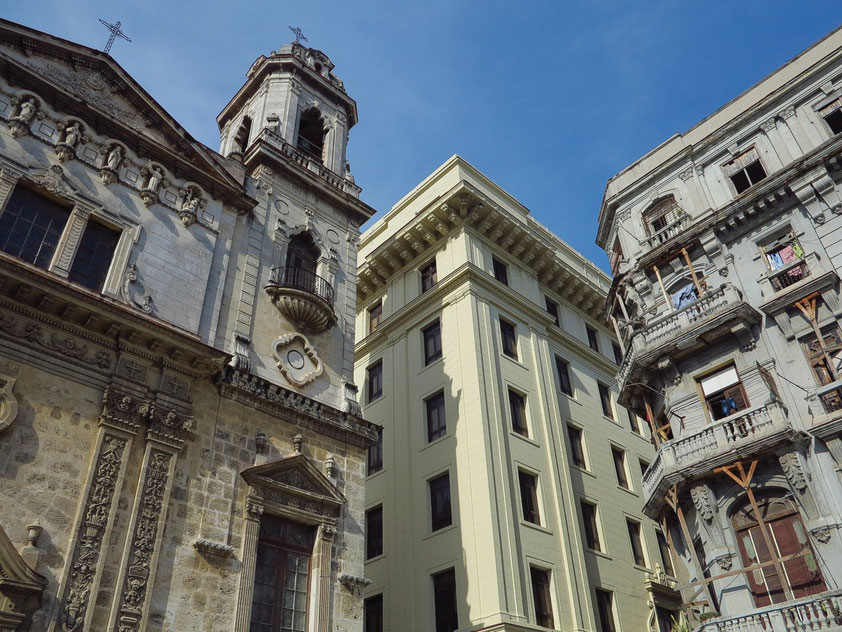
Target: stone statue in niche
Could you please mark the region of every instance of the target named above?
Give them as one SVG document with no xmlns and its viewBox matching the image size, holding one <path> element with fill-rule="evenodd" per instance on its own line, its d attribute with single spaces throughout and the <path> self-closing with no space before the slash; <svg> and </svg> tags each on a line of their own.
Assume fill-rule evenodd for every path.
<svg viewBox="0 0 842 632">
<path fill-rule="evenodd" d="M 64 126 L 62 138 L 57 145 L 56 152 L 60 162 L 64 162 L 72 159 L 76 157 L 75 150 L 82 138 L 82 129 L 79 123 L 74 121 L 68 125 L 64 124 L 60 124 L 60 129 Z"/>
<path fill-rule="evenodd" d="M 179 211 L 179 215 L 183 225 L 187 227 L 198 221 L 198 213 L 200 209 L 203 209 L 206 203 L 200 196 L 199 191 L 190 185 L 183 195 L 183 200 Z"/>
<path fill-rule="evenodd" d="M 123 159 L 123 151 L 121 145 L 113 144 L 109 150 L 104 147 L 100 150 L 105 156 L 99 172 L 102 182 L 107 185 L 114 183 L 118 180 L 118 169 Z"/>
<path fill-rule="evenodd" d="M 122 150 L 119 145 L 115 145 L 108 154 L 107 161 L 107 166 L 111 169 L 116 170 L 119 166 L 122 160 Z"/>
<path fill-rule="evenodd" d="M 30 133 L 30 125 L 33 119 L 36 115 L 38 111 L 37 103 L 33 97 L 29 97 L 20 102 L 17 113 L 11 117 L 9 124 L 13 137 L 19 137 Z"/>
<path fill-rule="evenodd" d="M 141 190 L 140 196 L 143 202 L 147 207 L 159 200 L 158 193 L 159 188 L 163 180 L 164 176 L 163 170 L 156 165 L 150 163 L 147 168 L 142 169 L 141 174 L 146 177 L 146 181 Z"/>
</svg>

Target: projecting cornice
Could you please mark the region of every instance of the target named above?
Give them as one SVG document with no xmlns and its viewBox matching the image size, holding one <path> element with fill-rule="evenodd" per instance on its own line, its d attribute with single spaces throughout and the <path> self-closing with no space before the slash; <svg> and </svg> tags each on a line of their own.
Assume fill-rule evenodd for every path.
<svg viewBox="0 0 842 632">
<path fill-rule="evenodd" d="M 518 217 L 499 205 L 468 181 L 462 180 L 448 192 L 419 212 L 412 220 L 396 231 L 388 241 L 366 256 L 366 261 L 359 267 L 358 282 L 358 306 L 362 305 L 387 285 L 390 279 L 412 265 L 416 265 L 429 257 L 442 239 L 458 230 L 470 230 L 519 261 L 535 274 L 540 284 L 562 299 L 569 302 L 598 321 L 604 320 L 601 311 L 609 285 L 609 279 L 597 267 L 554 236 L 550 231 L 530 218 Z"/>
</svg>

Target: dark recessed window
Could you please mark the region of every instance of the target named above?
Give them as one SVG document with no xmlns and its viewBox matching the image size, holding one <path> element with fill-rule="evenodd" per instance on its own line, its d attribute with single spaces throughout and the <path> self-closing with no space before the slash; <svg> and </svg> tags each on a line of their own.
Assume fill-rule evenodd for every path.
<svg viewBox="0 0 842 632">
<path fill-rule="evenodd" d="M 674 576 L 674 570 L 669 546 L 666 538 L 664 534 L 660 529 L 656 529 L 656 537 L 660 555 L 664 571 L 668 576 Z"/>
<path fill-rule="evenodd" d="M 310 557 L 315 537 L 315 528 L 286 520 L 282 518 L 264 513 L 261 519 L 258 539 L 249 630 L 262 632 L 283 629 L 298 632 L 302 632 L 307 629 L 307 616 Z"/>
<path fill-rule="evenodd" d="M 600 632 L 616 632 L 613 603 L 613 592 L 596 589 L 596 602 L 599 618 Z"/>
<path fill-rule="evenodd" d="M 432 531 L 436 531 L 452 524 L 451 499 L 449 477 L 449 473 L 444 473 L 428 482 L 430 492 L 431 512 L 431 525 Z"/>
<path fill-rule="evenodd" d="M 46 269 L 49 265 L 69 216 L 69 210 L 47 198 L 28 189 L 19 186 L 14 189 L 0 218 L 0 250 L 35 266 Z"/>
<path fill-rule="evenodd" d="M 442 349 L 440 321 L 437 320 L 422 330 L 425 364 L 428 365 L 432 362 L 442 357 Z"/>
<path fill-rule="evenodd" d="M 583 519 L 585 539 L 587 547 L 596 551 L 601 551 L 601 543 L 599 533 L 597 518 L 597 507 L 593 504 L 585 501 L 581 501 L 581 508 Z"/>
<path fill-rule="evenodd" d="M 517 348 L 515 326 L 501 318 L 500 321 L 500 327 L 503 353 L 509 357 L 517 360 Z"/>
<path fill-rule="evenodd" d="M 537 489 L 538 483 L 538 477 L 533 474 L 520 470 L 518 472 L 523 517 L 525 521 L 535 524 L 540 524 L 540 514 L 539 510 Z"/>
<path fill-rule="evenodd" d="M 508 285 L 508 281 L 507 266 L 503 263 L 495 258 L 494 257 L 492 261 L 493 267 L 493 273 L 496 280 L 505 285 Z"/>
<path fill-rule="evenodd" d="M 550 571 L 533 567 L 530 567 L 530 571 L 534 604 L 536 617 L 536 624 L 546 628 L 554 628 L 554 624 L 550 588 Z"/>
<path fill-rule="evenodd" d="M 512 426 L 513 430 L 517 433 L 524 436 L 528 436 L 528 432 L 526 418 L 526 411 L 525 396 L 524 396 L 510 389 L 508 390 Z"/>
<path fill-rule="evenodd" d="M 599 348 L 597 331 L 590 327 L 586 326 L 587 337 L 590 348 L 595 351 L 599 352 Z"/>
<path fill-rule="evenodd" d="M 369 597 L 364 600 L 364 632 L 383 632 L 383 595 L 381 594 Z"/>
<path fill-rule="evenodd" d="M 433 582 L 434 607 L 435 615 L 435 632 L 452 632 L 459 627 L 458 622 L 456 591 L 455 570 L 452 568 L 432 576 Z"/>
<path fill-rule="evenodd" d="M 611 448 L 615 472 L 619 486 L 625 489 L 631 489 L 630 486 L 626 468 L 625 450 L 615 447 Z"/>
<path fill-rule="evenodd" d="M 581 468 L 586 468 L 586 462 L 583 443 L 583 434 L 581 429 L 578 427 L 567 425 L 568 435 L 570 441 L 571 459 L 574 465 Z"/>
<path fill-rule="evenodd" d="M 383 381 L 382 360 L 372 365 L 367 369 L 368 377 L 368 402 L 370 403 L 382 396 Z"/>
<path fill-rule="evenodd" d="M 437 281 L 437 272 L 435 259 L 420 269 L 421 279 L 421 291 L 422 293 L 427 291 L 436 285 Z"/>
<path fill-rule="evenodd" d="M 598 388 L 602 409 L 603 414 L 607 417 L 614 419 L 614 417 L 609 387 L 601 383 L 598 383 Z"/>
<path fill-rule="evenodd" d="M 736 158 L 725 166 L 725 170 L 728 176 L 731 180 L 737 193 L 741 193 L 762 180 L 766 178 L 766 173 L 759 159 L 756 148 L 752 148 Z"/>
<path fill-rule="evenodd" d="M 366 559 L 370 559 L 378 556 L 383 553 L 383 514 L 382 505 L 381 505 L 366 511 Z"/>
<path fill-rule="evenodd" d="M 649 462 L 646 461 L 640 458 L 639 463 L 641 475 L 642 476 L 643 476 L 649 466 Z"/>
<path fill-rule="evenodd" d="M 429 443 L 445 435 L 447 431 L 445 411 L 445 403 L 444 392 L 440 391 L 425 400 L 428 441 Z"/>
<path fill-rule="evenodd" d="M 569 372 L 569 363 L 557 356 L 555 359 L 559 383 L 559 387 L 562 392 L 569 396 L 573 396 L 573 390 Z"/>
<path fill-rule="evenodd" d="M 370 475 L 380 471 L 383 469 L 383 429 L 382 427 L 378 429 L 378 438 L 376 442 L 369 446 L 368 450 L 367 469 L 367 474 Z"/>
<path fill-rule="evenodd" d="M 622 364 L 623 358 L 622 350 L 618 344 L 612 342 L 613 356 L 614 354 L 615 363 L 618 365 Z"/>
<path fill-rule="evenodd" d="M 313 107 L 300 114 L 297 144 L 298 148 L 320 162 L 323 160 L 323 148 L 325 136 L 325 124 L 317 108 Z"/>
<path fill-rule="evenodd" d="M 102 290 L 120 235 L 120 231 L 109 228 L 95 221 L 89 220 L 78 246 L 69 274 L 69 280 L 98 292 Z"/>
<path fill-rule="evenodd" d="M 735 366 L 730 365 L 698 380 L 699 386 L 705 399 L 708 410 L 714 420 L 722 419 L 748 407 L 748 399 Z"/>
<path fill-rule="evenodd" d="M 627 526 L 634 563 L 639 566 L 646 566 L 646 562 L 641 534 L 641 526 L 639 522 L 627 519 Z"/>
<path fill-rule="evenodd" d="M 554 319 L 555 326 L 559 326 L 560 324 L 558 312 L 558 304 L 551 300 L 547 297 L 545 297 L 546 310 Z"/>
<path fill-rule="evenodd" d="M 629 422 L 629 426 L 632 432 L 642 436 L 642 431 L 639 418 L 631 409 L 626 409 L 628 417 Z"/>
<path fill-rule="evenodd" d="M 842 134 L 842 109 L 837 108 L 822 117 L 828 125 L 834 135 Z"/>
<path fill-rule="evenodd" d="M 374 332 L 379 326 L 381 322 L 382 316 L 382 302 L 378 302 L 370 308 L 368 309 L 369 319 L 369 333 Z"/>
</svg>

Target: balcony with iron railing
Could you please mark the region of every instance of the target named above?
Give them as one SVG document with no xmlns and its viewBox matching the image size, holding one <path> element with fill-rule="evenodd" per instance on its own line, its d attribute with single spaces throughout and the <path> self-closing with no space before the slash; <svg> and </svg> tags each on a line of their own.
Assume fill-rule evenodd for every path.
<svg viewBox="0 0 842 632">
<path fill-rule="evenodd" d="M 707 620 L 698 627 L 695 632 L 837 632 L 842 630 L 842 590 L 837 589 L 787 602 L 772 605 L 747 613 L 734 616 L 724 616 Z"/>
<path fill-rule="evenodd" d="M 774 270 L 767 271 L 757 279 L 764 298 L 760 307 L 766 314 L 773 315 L 778 313 L 798 300 L 815 292 L 825 289 L 834 283 L 837 278 L 836 272 L 824 267 L 818 254 L 813 252 Z"/>
<path fill-rule="evenodd" d="M 708 473 L 712 469 L 755 454 L 763 453 L 790 442 L 800 434 L 791 426 L 786 408 L 776 400 L 754 407 L 745 409 L 688 434 L 683 434 L 659 446 L 656 457 L 644 473 L 642 483 L 645 499 L 645 512 L 656 515 L 668 489 L 675 483 Z"/>
<path fill-rule="evenodd" d="M 272 269 L 271 276 L 265 288 L 267 293 L 280 312 L 287 318 L 301 331 L 307 329 L 318 332 L 325 331 L 337 321 L 333 310 L 334 290 L 328 281 L 310 270 L 294 267 L 277 267 Z"/>
<path fill-rule="evenodd" d="M 842 378 L 816 389 L 808 394 L 807 399 L 812 420 L 809 429 L 810 433 L 824 440 L 832 438 L 842 433 Z"/>
<path fill-rule="evenodd" d="M 656 316 L 646 321 L 643 327 L 633 334 L 618 375 L 618 385 L 622 393 L 626 384 L 634 380 L 637 371 L 654 363 L 668 352 L 677 351 L 683 354 L 689 353 L 710 343 L 718 330 L 738 320 L 747 324 L 755 324 L 761 320 L 761 315 L 743 299 L 742 293 L 731 284 L 726 283 L 717 288 L 710 290 L 694 301 L 677 310 Z"/>
<path fill-rule="evenodd" d="M 650 249 L 659 247 L 668 242 L 683 232 L 687 225 L 689 217 L 687 213 L 681 212 L 679 217 L 656 232 L 646 237 L 644 243 Z"/>
</svg>

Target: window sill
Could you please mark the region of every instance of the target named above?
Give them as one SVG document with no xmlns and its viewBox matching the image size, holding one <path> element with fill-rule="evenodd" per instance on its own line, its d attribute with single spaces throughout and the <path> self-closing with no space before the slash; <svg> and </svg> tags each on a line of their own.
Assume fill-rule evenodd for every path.
<svg viewBox="0 0 842 632">
<path fill-rule="evenodd" d="M 419 452 L 426 450 L 431 447 L 439 444 L 444 442 L 449 439 L 453 436 L 450 432 L 446 433 L 446 434 L 427 443 L 421 448 L 420 447 Z"/>
<path fill-rule="evenodd" d="M 587 546 L 583 549 L 587 552 L 597 556 L 608 560 L 612 560 L 613 558 L 612 556 L 602 551 L 597 550 L 589 548 Z"/>
<path fill-rule="evenodd" d="M 546 527 L 542 525 L 534 523 L 521 519 L 520 522 L 521 526 L 550 535 L 553 535 L 553 531 Z"/>
<path fill-rule="evenodd" d="M 537 447 L 541 447 L 539 443 L 527 435 L 521 434 L 511 429 L 508 433 L 512 436 L 533 446 Z"/>
<path fill-rule="evenodd" d="M 433 537 L 441 534 L 446 533 L 455 529 L 458 528 L 458 524 L 454 523 L 446 527 L 443 527 L 437 530 L 430 533 L 422 538 L 422 541 L 427 540 Z"/>
<path fill-rule="evenodd" d="M 604 414 L 602 414 L 603 419 L 611 423 L 616 426 L 621 426 L 622 428 L 622 424 L 614 418 Z"/>
<path fill-rule="evenodd" d="M 528 367 L 524 364 L 517 358 L 513 358 L 509 356 L 502 352 L 499 354 L 502 358 L 523 370 L 529 371 Z"/>
<path fill-rule="evenodd" d="M 621 486 L 622 485 L 617 485 L 617 488 L 630 495 L 635 497 L 639 497 L 638 493 L 632 489 Z"/>
<path fill-rule="evenodd" d="M 572 463 L 571 462 L 570 467 L 582 473 L 594 478 L 597 478 L 595 474 L 589 470 L 580 466 L 579 466 Z"/>
<path fill-rule="evenodd" d="M 571 395 L 566 393 L 562 391 L 558 391 L 561 396 L 568 400 L 572 403 L 582 406 L 583 405 L 575 396 L 575 392 Z"/>
<path fill-rule="evenodd" d="M 634 563 L 631 565 L 637 570 L 648 573 L 652 573 L 653 572 L 650 568 Z"/>
<path fill-rule="evenodd" d="M 383 474 L 385 470 L 385 468 L 381 468 L 381 469 L 373 473 L 369 474 L 367 474 L 364 480 L 366 481 L 370 481 Z"/>
<path fill-rule="evenodd" d="M 418 373 L 419 375 L 432 368 L 439 364 L 443 363 L 443 359 L 444 359 L 443 355 L 435 359 L 424 365 Z"/>
<path fill-rule="evenodd" d="M 367 564 L 375 562 L 385 558 L 387 554 L 383 553 L 382 553 L 378 555 L 364 560 L 364 564 Z"/>
</svg>

